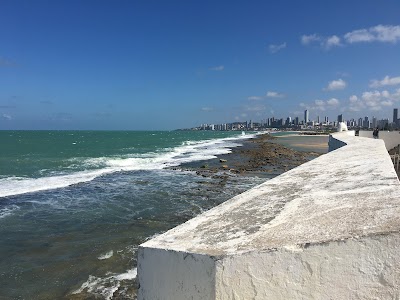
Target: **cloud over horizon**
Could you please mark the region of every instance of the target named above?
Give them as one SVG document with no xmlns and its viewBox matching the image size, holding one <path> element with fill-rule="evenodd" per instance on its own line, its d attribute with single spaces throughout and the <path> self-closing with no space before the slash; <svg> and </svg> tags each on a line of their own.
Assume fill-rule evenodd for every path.
<svg viewBox="0 0 400 300">
<path fill-rule="evenodd" d="M 265 97 L 270 98 L 284 98 L 285 96 L 284 94 L 276 92 L 277 91 L 267 91 L 266 95 L 265 96 Z"/>
<path fill-rule="evenodd" d="M 382 80 L 371 80 L 371 81 L 369 86 L 373 88 L 383 87 L 384 86 L 388 86 L 399 85 L 400 83 L 400 76 L 390 78 L 389 76 L 385 76 Z"/>
<path fill-rule="evenodd" d="M 326 101 L 317 99 L 317 100 L 314 101 L 315 105 L 312 109 L 320 111 L 324 111 L 332 109 L 337 107 L 340 103 L 341 102 L 337 99 L 335 98 L 331 98 L 327 100 Z"/>
<path fill-rule="evenodd" d="M 341 103 L 339 102 L 341 101 L 336 98 L 331 98 L 327 100 L 316 99 L 313 103 L 309 105 L 304 103 L 303 102 L 299 104 L 300 107 L 313 111 L 325 111 L 334 110 L 338 108 Z"/>
<path fill-rule="evenodd" d="M 360 29 L 349 32 L 344 35 L 344 39 L 350 44 L 354 43 L 365 42 L 384 42 L 395 43 L 400 40 L 400 26 L 386 25 L 376 25 L 378 26 L 371 27 L 367 29 Z"/>
<path fill-rule="evenodd" d="M 358 112 L 366 109 L 370 111 L 379 111 L 383 109 L 383 107 L 388 107 L 393 106 L 396 102 L 400 101 L 400 87 L 393 94 L 386 90 L 380 91 L 376 90 L 372 91 L 367 91 L 362 93 L 361 97 L 357 97 L 356 95 L 349 96 L 349 105 L 348 107 L 349 111 Z"/>
<path fill-rule="evenodd" d="M 322 37 L 316 34 L 312 34 L 310 35 L 302 35 L 300 39 L 302 44 L 305 45 L 310 45 L 311 43 L 318 42 L 321 47 L 326 49 L 328 50 L 333 47 L 337 47 L 342 46 L 341 39 L 341 38 L 336 35 L 333 35 L 329 37 Z"/>
<path fill-rule="evenodd" d="M 205 112 L 209 112 L 214 111 L 214 108 L 210 107 L 203 107 L 202 106 L 201 111 Z"/>
<path fill-rule="evenodd" d="M 224 66 L 222 65 L 219 66 L 211 67 L 210 66 L 209 70 L 214 71 L 223 71 L 224 70 Z"/>
<path fill-rule="evenodd" d="M 346 33 L 341 37 L 337 35 L 334 35 L 327 37 L 320 36 L 316 33 L 308 35 L 301 35 L 300 40 L 302 45 L 309 45 L 313 43 L 318 43 L 322 47 L 328 49 L 339 46 L 343 46 L 342 39 L 348 44 L 361 43 L 381 42 L 384 43 L 397 43 L 400 39 L 400 26 L 388 25 L 378 25 L 373 27 L 361 29 L 354 30 Z"/>
<path fill-rule="evenodd" d="M 3 113 L 1 117 L 3 117 L 1 118 L 8 121 L 13 119 L 11 115 Z"/>
<path fill-rule="evenodd" d="M 256 101 L 265 99 L 263 98 L 265 97 L 257 96 L 251 96 L 247 98 L 247 99 L 251 101 L 255 100 Z"/>
<path fill-rule="evenodd" d="M 347 85 L 347 84 L 344 80 L 340 79 L 336 80 L 334 80 L 328 83 L 328 85 L 324 90 L 328 91 L 343 90 Z"/>
<path fill-rule="evenodd" d="M 277 45 L 271 44 L 269 45 L 269 49 L 270 53 L 274 54 L 286 48 L 287 45 L 285 41 L 284 43 Z"/>
<path fill-rule="evenodd" d="M 267 93 L 263 96 L 249 96 L 247 99 L 250 101 L 256 101 L 263 100 L 269 98 L 284 98 L 285 96 L 284 94 L 274 91 L 267 91 Z"/>
</svg>

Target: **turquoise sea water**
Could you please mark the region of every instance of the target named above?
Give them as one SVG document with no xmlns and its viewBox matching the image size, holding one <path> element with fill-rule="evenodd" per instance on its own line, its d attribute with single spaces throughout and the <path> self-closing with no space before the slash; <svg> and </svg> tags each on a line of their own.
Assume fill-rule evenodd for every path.
<svg viewBox="0 0 400 300">
<path fill-rule="evenodd" d="M 236 132 L 211 132 L 177 131 L 173 132 L 97 131 L 0 131 L 0 299 L 136 299 L 136 247 L 148 238 L 161 233 L 230 198 L 260 183 L 266 179 L 254 177 L 232 177 L 224 181 L 199 176 L 192 172 L 186 172 L 167 168 L 183 163 L 214 158 L 218 154 L 228 153 L 233 147 L 239 146 L 244 137 Z"/>
</svg>

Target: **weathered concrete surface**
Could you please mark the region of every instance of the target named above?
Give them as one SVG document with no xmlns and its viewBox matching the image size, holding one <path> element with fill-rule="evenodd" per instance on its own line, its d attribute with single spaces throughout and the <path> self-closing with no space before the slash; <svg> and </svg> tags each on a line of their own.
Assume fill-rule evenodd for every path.
<svg viewBox="0 0 400 300">
<path fill-rule="evenodd" d="M 139 299 L 214 299 L 215 291 L 215 260 L 208 256 L 185 252 L 171 251 L 164 249 L 141 248 L 139 251 L 139 257 L 140 263 L 138 269 L 138 273 L 140 273 L 140 282 Z"/>
<path fill-rule="evenodd" d="M 400 259 L 400 185 L 383 141 L 351 136 L 345 132 L 333 136 L 347 145 L 302 165 L 250 190 L 195 218 L 141 245 L 139 259 L 139 299 L 364 299 L 366 294 L 368 299 L 395 299 L 400 287 L 399 263 Z M 188 260 L 188 254 L 193 254 L 197 261 Z"/>
<path fill-rule="evenodd" d="M 380 235 L 340 241 L 335 241 L 325 244 L 317 244 L 299 248 L 294 251 L 283 248 L 268 252 L 252 252 L 237 256 L 229 256 L 219 262 L 218 267 L 216 294 L 216 299 L 279 299 L 283 300 L 292 299 L 399 299 L 400 295 L 400 264 L 398 250 L 400 243 L 400 235 L 396 233 L 391 235 Z"/>
<path fill-rule="evenodd" d="M 379 132 L 379 139 L 383 140 L 385 143 L 387 150 L 390 150 L 400 144 L 400 132 L 398 131 L 383 131 L 383 130 Z M 366 137 L 373 138 L 373 134 L 372 136 L 373 131 L 361 130 L 359 132 L 359 136 L 362 137 Z"/>
</svg>

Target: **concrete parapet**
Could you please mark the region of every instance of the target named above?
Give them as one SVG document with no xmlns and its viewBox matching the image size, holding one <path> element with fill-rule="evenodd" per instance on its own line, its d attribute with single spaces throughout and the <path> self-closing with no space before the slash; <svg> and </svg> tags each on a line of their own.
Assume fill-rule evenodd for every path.
<svg viewBox="0 0 400 300">
<path fill-rule="evenodd" d="M 355 137 L 355 131 L 343 131 L 343 132 L 332 135 L 329 136 L 328 147 L 328 151 L 330 152 L 337 149 L 347 145 L 343 140 L 339 138 L 335 138 L 335 136 L 346 136 L 346 135 Z"/>
<path fill-rule="evenodd" d="M 383 130 L 379 132 L 379 139 L 383 140 L 388 151 L 400 144 L 400 131 L 383 131 Z M 373 138 L 372 131 L 363 130 L 359 130 L 359 135 L 360 137 L 364 137 Z"/>
<path fill-rule="evenodd" d="M 332 135 L 332 151 L 264 183 L 141 245 L 139 249 L 138 273 L 140 285 L 138 299 L 366 299 L 398 299 L 400 295 L 400 197 L 400 184 L 383 141 L 351 136 L 348 131 Z"/>
</svg>

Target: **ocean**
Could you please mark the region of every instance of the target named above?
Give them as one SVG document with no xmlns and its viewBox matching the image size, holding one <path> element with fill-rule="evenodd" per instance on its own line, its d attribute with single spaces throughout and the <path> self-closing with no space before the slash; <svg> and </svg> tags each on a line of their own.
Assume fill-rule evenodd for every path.
<svg viewBox="0 0 400 300">
<path fill-rule="evenodd" d="M 136 254 L 138 245 L 150 238 L 166 231 L 244 191 L 265 181 L 264 178 L 231 175 L 227 181 L 199 176 L 193 171 L 183 171 L 172 167 L 187 163 L 211 159 L 227 153 L 255 134 L 243 134 L 236 132 L 182 131 L 0 131 L 0 299 L 136 299 Z"/>
</svg>

